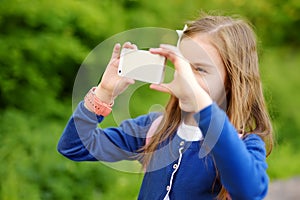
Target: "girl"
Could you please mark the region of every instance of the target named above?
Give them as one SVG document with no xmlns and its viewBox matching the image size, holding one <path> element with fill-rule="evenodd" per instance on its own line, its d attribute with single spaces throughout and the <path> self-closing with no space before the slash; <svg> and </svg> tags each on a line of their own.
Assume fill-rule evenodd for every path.
<svg viewBox="0 0 300 200">
<path fill-rule="evenodd" d="M 111 162 L 121 160 L 139 160 L 146 169 L 138 199 L 185 199 L 263 199 L 267 193 L 268 183 L 266 156 L 271 152 L 272 144 L 272 129 L 269 117 L 265 106 L 259 72 L 255 36 L 250 26 L 242 20 L 221 16 L 210 16 L 206 15 L 190 23 L 181 38 L 178 48 L 168 45 L 162 45 L 158 48 L 149 50 L 150 52 L 164 56 L 173 63 L 175 70 L 173 81 L 169 83 L 156 85 L 150 84 L 151 89 L 170 93 L 171 96 L 164 113 L 150 113 L 133 119 L 125 120 L 119 127 L 100 129 L 97 125 L 110 113 L 114 99 L 135 81 L 117 76 L 117 71 L 121 46 L 116 44 L 110 61 L 98 87 L 92 88 L 74 112 L 63 133 L 58 145 L 58 151 L 70 159 L 78 161 L 92 161 L 101 160 Z M 123 48 L 137 48 L 133 43 L 124 43 Z M 154 135 L 149 139 L 145 139 L 149 134 Z"/>
</svg>

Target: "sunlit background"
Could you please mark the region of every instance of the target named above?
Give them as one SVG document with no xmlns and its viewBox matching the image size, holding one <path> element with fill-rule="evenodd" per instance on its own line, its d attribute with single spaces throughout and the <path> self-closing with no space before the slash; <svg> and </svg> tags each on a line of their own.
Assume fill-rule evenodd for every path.
<svg viewBox="0 0 300 200">
<path fill-rule="evenodd" d="M 77 163 L 64 158 L 55 150 L 58 140 L 72 112 L 72 90 L 77 71 L 89 52 L 101 42 L 114 35 L 130 29 L 142 27 L 157 27 L 181 30 L 186 21 L 196 18 L 201 10 L 221 14 L 240 15 L 252 22 L 258 36 L 261 73 L 266 98 L 274 127 L 275 147 L 268 160 L 269 167 L 268 171 L 271 181 L 288 178 L 300 175 L 300 91 L 300 47 L 300 1 L 292 0 L 247 1 L 243 0 L 150 0 L 90 0 L 86 1 L 72 0 L 34 0 L 30 1 L 14 0 L 0 0 L 0 104 L 0 200 L 36 199 L 55 200 L 92 199 L 136 199 L 143 175 L 121 172 L 101 163 Z M 133 117 L 148 111 L 156 98 L 161 105 L 167 101 L 168 96 L 152 92 L 146 84 L 134 92 L 131 99 L 130 108 Z M 114 123 L 112 117 L 108 117 L 103 124 L 108 126 Z M 100 54 L 98 60 L 102 59 Z"/>
</svg>

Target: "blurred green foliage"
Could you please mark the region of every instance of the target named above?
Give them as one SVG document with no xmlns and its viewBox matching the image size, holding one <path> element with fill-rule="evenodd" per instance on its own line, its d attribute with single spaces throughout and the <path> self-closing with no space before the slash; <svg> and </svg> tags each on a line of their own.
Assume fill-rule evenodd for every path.
<svg viewBox="0 0 300 200">
<path fill-rule="evenodd" d="M 30 1 L 14 0 L 1 0 L 0 5 L 0 110 L 0 199 L 6 200 L 29 199 L 119 199 L 135 199 L 143 176 L 119 172 L 99 163 L 78 163 L 67 160 L 56 152 L 56 144 L 71 112 L 71 95 L 75 76 L 81 64 L 90 51 L 101 42 L 115 34 L 137 27 L 159 27 L 173 29 L 181 29 L 186 21 L 194 19 L 201 10 L 208 11 L 214 10 L 222 14 L 237 14 L 243 16 L 254 24 L 260 43 L 261 69 L 265 92 L 275 129 L 276 146 L 274 151 L 268 159 L 270 178 L 282 178 L 300 174 L 300 163 L 295 162 L 299 156 L 300 133 L 299 95 L 300 83 L 298 79 L 300 61 L 299 57 L 300 31 L 300 2 L 296 0 L 247 1 L 243 0 L 213 0 L 209 1 L 183 0 L 148 1 L 144 0 L 90 0 L 86 1 L 76 0 L 34 0 Z M 154 97 L 159 94 L 149 92 L 146 87 L 141 87 L 132 97 L 130 107 L 134 116 L 148 111 Z M 113 124 L 113 119 L 109 116 L 104 124 Z M 161 95 L 158 100 L 165 103 L 167 96 Z M 150 97 L 145 99 L 145 93 Z"/>
</svg>

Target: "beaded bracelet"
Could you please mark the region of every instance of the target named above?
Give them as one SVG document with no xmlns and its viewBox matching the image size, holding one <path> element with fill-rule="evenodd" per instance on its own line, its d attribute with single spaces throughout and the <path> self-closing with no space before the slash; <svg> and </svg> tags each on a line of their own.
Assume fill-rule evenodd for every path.
<svg viewBox="0 0 300 200">
<path fill-rule="evenodd" d="M 85 104 L 89 110 L 93 111 L 95 114 L 105 116 L 109 115 L 112 110 L 113 103 L 111 104 L 107 104 L 103 102 L 96 96 L 95 91 L 96 87 L 92 87 L 87 94 L 84 99 Z"/>
</svg>

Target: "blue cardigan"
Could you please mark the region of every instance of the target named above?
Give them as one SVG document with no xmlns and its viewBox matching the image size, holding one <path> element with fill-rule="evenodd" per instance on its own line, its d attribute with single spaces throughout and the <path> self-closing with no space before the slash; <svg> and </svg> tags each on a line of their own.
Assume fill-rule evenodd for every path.
<svg viewBox="0 0 300 200">
<path fill-rule="evenodd" d="M 266 161 L 265 145 L 261 138 L 255 134 L 251 134 L 242 140 L 238 136 L 237 132 L 227 117 L 225 112 L 214 103 L 202 110 L 194 116 L 204 136 L 204 140 L 200 141 L 186 141 L 175 134 L 174 137 L 160 145 L 157 151 L 156 151 L 144 177 L 138 199 L 153 200 L 163 199 L 169 190 L 169 196 L 171 200 L 206 199 L 214 199 L 220 190 L 222 184 L 230 194 L 232 199 L 243 200 L 256 200 L 263 199 L 267 192 L 269 180 L 266 171 L 267 166 Z M 103 120 L 103 116 L 97 116 L 93 113 L 87 110 L 81 102 L 71 117 L 62 135 L 58 144 L 58 151 L 69 159 L 76 161 L 96 161 L 98 160 L 112 162 L 122 160 L 139 160 L 140 158 L 138 150 L 145 145 L 145 137 L 152 123 L 159 115 L 158 113 L 151 113 L 136 118 L 123 121 L 119 127 L 100 129 L 97 125 Z M 182 154 L 180 166 L 173 177 L 172 187 L 169 186 L 171 176 L 175 169 L 174 163 L 178 165 L 179 151 L 182 147 Z M 216 168 L 220 176 L 220 181 L 216 179 Z"/>
</svg>

